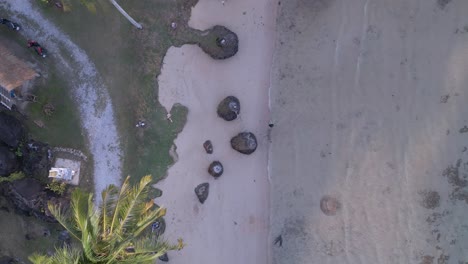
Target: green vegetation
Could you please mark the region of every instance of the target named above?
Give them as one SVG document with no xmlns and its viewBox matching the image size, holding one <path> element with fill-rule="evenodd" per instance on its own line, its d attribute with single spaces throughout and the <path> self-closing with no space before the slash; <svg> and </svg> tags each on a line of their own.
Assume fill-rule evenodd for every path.
<svg viewBox="0 0 468 264">
<path fill-rule="evenodd" d="M 48 72 L 49 76 L 47 78 L 39 80 L 38 86 L 34 87 L 32 92 L 37 98 L 37 102 L 32 102 L 28 104 L 26 111 L 28 118 L 26 124 L 29 132 L 34 139 L 47 143 L 53 146 L 67 147 L 85 150 L 85 143 L 84 138 L 81 132 L 79 117 L 76 105 L 72 100 L 69 91 L 69 85 L 60 77 L 53 66 L 49 66 Z M 54 110 L 51 114 L 44 113 L 44 107 L 49 105 L 53 106 Z"/>
<path fill-rule="evenodd" d="M 109 90 L 112 100 L 124 154 L 124 174 L 133 176 L 130 181 L 138 183 L 139 175 L 154 174 L 155 180 L 159 179 L 165 175 L 168 167 L 174 162 L 168 153 L 174 140 L 185 124 L 188 109 L 180 105 L 176 105 L 171 111 L 173 123 L 166 120 L 167 111 L 159 104 L 157 77 L 160 73 L 163 58 L 170 46 L 180 46 L 186 43 L 194 43 L 201 38 L 198 31 L 190 29 L 187 25 L 191 7 L 195 4 L 195 0 L 178 0 L 174 1 L 158 0 L 120 1 L 119 4 L 133 17 L 144 25 L 144 30 L 137 30 L 107 1 L 95 1 L 96 12 L 90 12 L 86 6 L 80 4 L 80 0 L 70 0 L 73 7 L 71 12 L 64 13 L 54 7 L 43 6 L 43 13 L 72 38 L 74 42 L 84 49 L 96 66 L 105 83 Z M 146 128 L 136 128 L 135 124 L 140 120 L 146 120 Z M 170 26 L 172 22 L 177 22 L 177 30 L 173 30 Z"/>
<path fill-rule="evenodd" d="M 67 186 L 67 185 L 65 182 L 53 181 L 51 183 L 47 184 L 46 189 L 47 189 L 59 195 L 63 195 L 65 193 Z"/>
<path fill-rule="evenodd" d="M 18 146 L 15 151 L 15 155 L 18 157 L 22 157 L 23 155 L 22 151 L 23 145 L 23 144 L 21 141 L 20 144 Z"/>
<path fill-rule="evenodd" d="M 57 220 L 81 245 L 81 249 L 66 247 L 56 250 L 55 254 L 51 256 L 35 254 L 30 257 L 31 262 L 39 264 L 85 263 L 152 263 L 169 250 L 180 250 L 184 246 L 181 239 L 177 245 L 172 245 L 162 241 L 160 237 L 153 236 L 145 232 L 152 223 L 165 215 L 166 210 L 162 208 L 157 208 L 149 196 L 150 185 L 152 181 L 151 176 L 144 176 L 137 185 L 131 186 L 128 176 L 120 189 L 112 185 L 108 186 L 102 193 L 102 203 L 97 211 L 92 200 L 92 194 L 84 192 L 78 189 L 73 192 L 71 200 L 71 212 L 64 212 L 60 206 L 49 204 L 49 210 L 55 216 Z"/>
<path fill-rule="evenodd" d="M 15 173 L 11 173 L 8 177 L 0 177 L 0 183 L 5 182 L 12 182 L 18 180 L 19 180 L 25 177 L 25 176 L 23 172 L 13 172 Z"/>
</svg>

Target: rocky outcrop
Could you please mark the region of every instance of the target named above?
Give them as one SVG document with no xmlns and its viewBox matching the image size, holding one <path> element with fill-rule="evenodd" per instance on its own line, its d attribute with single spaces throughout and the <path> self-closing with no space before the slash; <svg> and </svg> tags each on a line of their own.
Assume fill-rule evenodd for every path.
<svg viewBox="0 0 468 264">
<path fill-rule="evenodd" d="M 201 183 L 203 184 L 199 184 L 194 190 L 197 197 L 200 202 L 201 203 L 203 204 L 206 200 L 208 198 L 209 192 L 209 183 Z"/>
<path fill-rule="evenodd" d="M 22 165 L 23 169 L 22 170 L 27 176 L 32 177 L 41 181 L 42 183 L 47 181 L 48 172 L 52 164 L 52 156 L 51 151 L 48 145 L 43 143 L 31 140 L 23 146 L 22 154 L 23 158 Z"/>
<path fill-rule="evenodd" d="M 213 153 L 213 146 L 211 141 L 210 140 L 206 140 L 203 145 L 204 149 L 205 149 L 206 153 L 211 154 Z"/>
<path fill-rule="evenodd" d="M 24 139 L 25 135 L 24 128 L 20 121 L 13 116 L 4 112 L 0 112 L 0 141 L 6 145 L 12 148 L 17 148 L 20 144 L 20 142 Z"/>
<path fill-rule="evenodd" d="M 209 174 L 216 178 L 220 177 L 223 173 L 224 170 L 223 167 L 222 163 L 218 161 L 214 161 L 209 165 L 208 170 Z"/>
<path fill-rule="evenodd" d="M 20 164 L 18 159 L 16 155 L 9 148 L 4 146 L 0 146 L 0 176 L 8 176 L 12 173 L 18 170 Z"/>
<path fill-rule="evenodd" d="M 235 33 L 223 26 L 217 25 L 207 31 L 207 33 L 204 39 L 198 43 L 202 50 L 215 59 L 225 59 L 229 58 L 233 56 L 238 52 L 239 46 L 239 42 L 238 37 Z"/>
<path fill-rule="evenodd" d="M 7 256 L 4 256 L 0 257 L 0 264 L 14 264 L 19 263 L 17 264 L 21 263 L 18 259 L 12 258 Z"/>
<path fill-rule="evenodd" d="M 32 178 L 24 178 L 2 186 L 4 195 L 12 202 L 18 211 L 30 216 L 34 216 L 45 221 L 52 222 L 56 221 L 54 217 L 50 213 L 47 207 L 48 202 L 55 204 L 59 204 L 62 206 L 68 206 L 69 201 L 65 198 L 61 197 L 55 197 L 44 190 L 44 186 L 37 180 Z"/>
<path fill-rule="evenodd" d="M 231 142 L 231 147 L 241 153 L 249 155 L 255 151 L 257 147 L 257 140 L 254 134 L 250 132 L 242 132 L 237 135 L 231 139 L 230 144 Z"/>
<path fill-rule="evenodd" d="M 239 99 L 233 96 L 228 96 L 220 102 L 217 108 L 217 112 L 218 116 L 224 119 L 224 120 L 229 121 L 235 120 L 240 113 L 240 103 Z"/>
</svg>

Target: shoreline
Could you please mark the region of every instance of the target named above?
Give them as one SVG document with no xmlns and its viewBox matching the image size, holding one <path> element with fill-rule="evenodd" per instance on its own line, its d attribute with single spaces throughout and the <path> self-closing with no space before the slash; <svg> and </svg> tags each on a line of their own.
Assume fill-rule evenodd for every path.
<svg viewBox="0 0 468 264">
<path fill-rule="evenodd" d="M 186 125 L 175 141 L 179 160 L 169 169 L 167 177 L 155 185 L 163 191 L 162 197 L 156 199 L 157 203 L 168 208 L 166 217 L 167 227 L 165 237 L 172 241 L 182 236 L 187 246 L 181 253 L 174 253 L 169 256 L 172 263 L 186 263 L 191 260 L 202 261 L 206 263 L 269 263 L 269 250 L 270 184 L 268 178 L 268 156 L 269 148 L 268 135 L 270 115 L 269 105 L 270 71 L 273 59 L 276 23 L 276 4 L 269 0 L 265 0 L 252 3 L 247 0 L 237 1 L 227 1 L 224 5 L 217 1 L 202 0 L 193 8 L 189 25 L 195 29 L 204 30 L 218 24 L 227 27 L 239 36 L 239 52 L 232 58 L 220 61 L 213 60 L 198 47 L 194 45 L 185 45 L 179 48 L 170 48 L 165 56 L 162 71 L 159 77 L 159 98 L 162 105 L 169 111 L 176 102 L 189 108 Z M 230 148 L 229 141 L 231 137 L 242 131 L 251 131 L 256 135 L 258 142 L 258 149 L 252 155 L 243 155 Z M 225 97 L 233 94 L 241 100 L 241 113 L 237 120 L 227 122 L 216 116 L 216 105 Z M 219 160 L 224 164 L 225 173 L 218 179 L 214 179 L 207 172 L 207 168 L 212 160 Z M 207 181 L 210 185 L 209 197 L 204 204 L 200 204 L 195 195 L 194 187 Z M 215 152 L 210 155 L 205 153 L 202 145 L 205 140 L 212 140 Z"/>
</svg>

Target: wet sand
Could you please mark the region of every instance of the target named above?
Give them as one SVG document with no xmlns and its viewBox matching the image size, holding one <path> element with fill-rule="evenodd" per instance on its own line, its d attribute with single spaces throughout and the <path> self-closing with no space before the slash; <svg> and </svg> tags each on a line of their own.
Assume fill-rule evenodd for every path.
<svg viewBox="0 0 468 264">
<path fill-rule="evenodd" d="M 468 263 L 468 178 L 468 74 L 468 1 L 417 1 L 413 0 L 359 1 L 314 1 L 290 0 L 281 2 L 278 18 L 278 35 L 272 74 L 271 113 L 274 123 L 269 169 L 272 183 L 271 196 L 271 234 L 269 239 L 273 263 Z M 334 214 L 325 214 L 320 207 L 321 199 L 326 195 L 336 198 L 339 203 Z M 272 241 L 281 235 L 282 245 L 273 245 Z"/>
<path fill-rule="evenodd" d="M 201 0 L 192 11 L 190 26 L 202 30 L 206 29 L 218 24 L 225 26 L 237 33 L 240 41 L 239 52 L 232 58 L 222 61 L 215 61 L 196 46 L 186 45 L 180 48 L 170 48 L 164 60 L 164 65 L 159 80 L 159 97 L 162 104 L 169 111 L 174 103 L 181 103 L 189 108 L 187 123 L 175 142 L 178 159 L 174 166 L 169 169 L 167 178 L 156 185 L 164 194 L 155 201 L 168 208 L 166 237 L 174 242 L 178 237 L 182 237 L 187 245 L 182 251 L 169 254 L 170 262 L 175 264 L 196 263 L 218 264 L 251 263 L 268 263 L 269 189 L 267 167 L 269 114 L 268 107 L 268 94 L 271 64 L 273 53 L 276 5 L 268 0 L 251 1 L 247 0 L 226 1 L 224 5 L 218 0 Z M 259 142 L 257 150 L 252 155 L 243 155 L 231 149 L 229 140 L 241 131 L 250 131 L 255 133 Z M 216 109 L 219 102 L 229 95 L 239 97 L 241 104 L 241 117 L 234 121 L 228 123 L 217 116 Z M 204 204 L 200 204 L 193 190 L 198 184 L 205 182 L 210 184 L 208 198 Z M 210 163 L 216 160 L 222 161 L 225 170 L 223 175 L 216 180 L 208 174 L 207 169 Z M 205 153 L 202 145 L 205 140 L 212 140 L 215 152 L 210 155 Z"/>
</svg>

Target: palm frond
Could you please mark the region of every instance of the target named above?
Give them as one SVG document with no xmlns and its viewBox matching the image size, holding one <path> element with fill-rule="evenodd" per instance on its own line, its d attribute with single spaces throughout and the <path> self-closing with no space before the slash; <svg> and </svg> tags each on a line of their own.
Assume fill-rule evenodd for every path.
<svg viewBox="0 0 468 264">
<path fill-rule="evenodd" d="M 56 249 L 55 254 L 50 256 L 46 255 L 34 254 L 28 258 L 33 264 L 62 264 L 66 263 L 67 264 L 79 264 L 81 260 L 81 253 L 79 250 L 65 246 L 66 247 Z"/>
<path fill-rule="evenodd" d="M 148 193 L 148 187 L 152 180 L 151 176 L 147 175 L 141 179 L 139 184 L 130 189 L 125 196 L 119 208 L 119 219 L 118 232 L 133 232 L 132 227 L 133 229 L 138 221 L 138 217 L 145 214 L 145 211 Z"/>
<path fill-rule="evenodd" d="M 113 216 L 110 228 L 110 233 L 113 233 L 114 229 L 118 224 L 119 220 L 119 213 L 122 209 L 121 210 L 122 204 L 123 204 L 127 194 L 130 187 L 129 182 L 130 176 L 127 176 L 127 177 L 122 184 L 120 188 L 120 190 L 118 194 L 117 203 L 114 209 Z"/>
<path fill-rule="evenodd" d="M 113 185 L 109 185 L 106 189 L 102 191 L 101 195 L 102 199 L 102 202 L 100 206 L 100 223 L 102 230 L 102 239 L 104 240 L 108 239 L 108 236 L 110 232 L 110 228 L 112 217 L 112 212 L 114 212 L 118 197 L 118 191 L 117 187 Z"/>
<path fill-rule="evenodd" d="M 135 228 L 133 232 L 136 236 L 138 236 L 154 222 L 165 215 L 166 213 L 166 209 L 162 207 L 158 208 L 158 209 L 147 212 L 145 216 L 140 219 L 135 225 Z"/>
<path fill-rule="evenodd" d="M 81 232 L 75 228 L 75 227 L 74 223 L 70 220 L 70 216 L 68 212 L 64 212 L 59 204 L 57 205 L 50 202 L 48 204 L 48 208 L 50 212 L 61 225 L 75 238 L 80 241 L 81 241 Z"/>
</svg>

